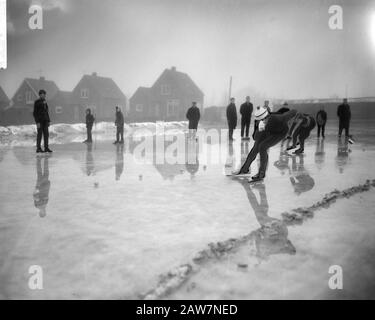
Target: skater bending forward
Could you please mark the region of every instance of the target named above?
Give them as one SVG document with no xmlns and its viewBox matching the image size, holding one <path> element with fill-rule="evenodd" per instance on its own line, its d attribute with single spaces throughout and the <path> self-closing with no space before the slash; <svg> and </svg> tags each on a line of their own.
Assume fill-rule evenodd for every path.
<svg viewBox="0 0 375 320">
<path fill-rule="evenodd" d="M 316 124 L 315 119 L 311 116 L 307 114 L 302 114 L 298 113 L 295 117 L 290 127 L 287 138 L 292 140 L 292 146 L 288 147 L 287 150 L 295 149 L 297 145 L 297 140 L 299 140 L 300 146 L 299 150 L 294 151 L 294 154 L 300 154 L 304 152 L 304 145 L 305 141 L 309 136 L 311 131 L 315 128 Z"/>
<path fill-rule="evenodd" d="M 249 170 L 252 163 L 256 158 L 258 153 L 260 154 L 260 166 L 258 174 L 252 177 L 253 182 L 264 180 L 268 162 L 268 149 L 282 141 L 287 134 L 289 128 L 288 123 L 298 112 L 294 110 L 291 110 L 282 114 L 274 113 L 271 114 L 267 108 L 263 107 L 257 107 L 255 111 L 255 120 L 259 121 L 258 130 L 255 135 L 255 141 L 253 147 L 248 155 L 246 160 L 239 171 L 233 175 L 241 176 L 249 174 Z"/>
</svg>

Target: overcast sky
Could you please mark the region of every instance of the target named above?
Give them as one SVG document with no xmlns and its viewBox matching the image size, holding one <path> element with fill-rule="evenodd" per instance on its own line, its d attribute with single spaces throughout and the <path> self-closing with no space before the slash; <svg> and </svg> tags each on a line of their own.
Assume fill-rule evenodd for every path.
<svg viewBox="0 0 375 320">
<path fill-rule="evenodd" d="M 10 0 L 8 4 L 8 69 L 0 72 L 0 84 L 11 97 L 24 77 L 39 77 L 40 71 L 48 79 L 54 80 L 62 90 L 72 90 L 83 74 L 90 74 L 95 71 L 100 75 L 112 77 L 129 98 L 139 86 L 150 86 L 164 69 L 175 65 L 178 70 L 188 73 L 205 94 L 205 105 L 224 104 L 230 76 L 233 75 L 233 92 L 237 99 L 242 100 L 245 93 L 259 92 L 271 98 L 301 98 L 343 96 L 347 85 L 349 96 L 375 96 L 375 43 L 371 41 L 371 17 L 375 18 L 375 1 L 359 0 L 344 1 L 336 0 L 277 0 L 273 1 L 243 0 L 59 0 L 43 1 L 44 11 L 44 29 L 38 31 L 28 30 L 28 10 L 31 0 Z M 344 11 L 344 30 L 330 30 L 328 26 L 328 7 L 333 4 L 340 4 Z"/>
</svg>

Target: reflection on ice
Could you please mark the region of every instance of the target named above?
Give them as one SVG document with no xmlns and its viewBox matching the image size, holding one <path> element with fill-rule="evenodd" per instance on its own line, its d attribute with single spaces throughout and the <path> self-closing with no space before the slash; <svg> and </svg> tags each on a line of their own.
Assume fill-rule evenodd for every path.
<svg viewBox="0 0 375 320">
<path fill-rule="evenodd" d="M 166 139 L 162 148 L 148 154 L 136 152 L 140 140 L 136 141 L 128 136 L 122 146 L 98 140 L 92 144 L 68 143 L 54 146 L 53 157 L 37 156 L 33 147 L 0 148 L 0 226 L 0 263 L 1 267 L 0 296 L 16 298 L 133 298 L 157 286 L 159 275 L 189 261 L 209 243 L 213 244 L 204 254 L 214 257 L 227 254 L 226 248 L 238 246 L 238 254 L 229 257 L 227 267 L 236 266 L 229 271 L 213 258 L 201 268 L 203 290 L 199 285 L 190 294 L 179 289 L 174 293 L 180 297 L 236 297 L 236 289 L 250 280 L 258 284 L 255 297 L 268 297 L 267 288 L 280 295 L 280 281 L 268 282 L 268 275 L 288 274 L 284 287 L 300 286 L 300 297 L 308 296 L 313 290 L 300 277 L 297 265 L 311 272 L 318 270 L 325 276 L 328 264 L 338 263 L 330 259 L 341 255 L 333 252 L 362 252 L 361 243 L 372 243 L 374 216 L 362 207 L 373 208 L 370 196 L 357 207 L 355 197 L 339 210 L 340 214 L 330 216 L 332 211 L 307 219 L 310 212 L 295 209 L 310 206 L 335 189 L 343 190 L 372 178 L 370 169 L 375 155 L 375 148 L 371 142 L 373 137 L 357 134 L 356 144 L 349 145 L 330 134 L 329 126 L 325 140 L 308 139 L 304 155 L 288 155 L 277 145 L 269 151 L 270 163 L 264 183 L 252 186 L 244 179 L 232 179 L 223 174 L 239 167 L 252 147 L 252 141 L 241 141 L 236 135 L 234 143 L 194 140 L 187 140 L 182 130 L 184 151 L 177 164 L 157 160 L 178 157 L 173 148 L 177 140 Z M 26 289 L 28 267 L 35 264 L 44 266 L 48 285 L 43 292 L 32 292 Z M 238 264 L 249 266 L 242 273 L 241 284 L 235 281 Z M 214 274 L 225 275 L 228 279 L 222 292 Z M 258 162 L 254 161 L 250 172 L 257 172 Z M 249 286 L 240 293 L 251 296 Z M 345 209 L 351 203 L 353 213 Z M 345 256 L 339 262 L 346 263 Z"/>
</svg>

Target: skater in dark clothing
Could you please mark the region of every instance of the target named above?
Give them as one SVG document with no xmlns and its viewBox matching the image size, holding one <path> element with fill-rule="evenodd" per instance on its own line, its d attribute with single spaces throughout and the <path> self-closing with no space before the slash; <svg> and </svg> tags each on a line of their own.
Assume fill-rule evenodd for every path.
<svg viewBox="0 0 375 320">
<path fill-rule="evenodd" d="M 92 130 L 95 119 L 93 115 L 91 114 L 91 110 L 92 109 L 88 108 L 86 110 L 86 121 L 87 135 L 87 139 L 83 142 L 88 143 L 92 143 Z"/>
<path fill-rule="evenodd" d="M 190 138 L 194 138 L 196 134 L 197 129 L 200 118 L 200 111 L 198 107 L 196 102 L 193 102 L 191 107 L 188 110 L 186 114 L 186 118 L 188 119 L 189 123 L 188 127 L 189 131 L 189 136 Z"/>
<path fill-rule="evenodd" d="M 351 117 L 351 110 L 346 98 L 345 97 L 342 104 L 338 106 L 337 113 L 338 118 L 339 116 L 339 137 L 341 137 L 342 133 L 342 132 L 345 128 L 345 134 L 346 138 L 349 138 L 349 129 Z"/>
<path fill-rule="evenodd" d="M 39 99 L 35 101 L 34 106 L 33 115 L 35 122 L 37 126 L 37 148 L 36 152 L 39 153 L 47 152 L 50 153 L 53 151 L 49 149 L 48 143 L 49 141 L 49 130 L 50 120 L 48 108 L 48 105 L 46 101 L 46 91 L 42 89 L 39 92 Z M 41 145 L 42 135 L 44 142 L 44 151 L 42 150 Z"/>
<path fill-rule="evenodd" d="M 317 130 L 317 135 L 319 139 L 321 133 L 322 135 L 323 140 L 325 137 L 325 127 L 327 119 L 327 114 L 323 107 L 321 110 L 319 110 L 316 116 L 316 121 L 318 129 Z"/>
<path fill-rule="evenodd" d="M 116 117 L 115 121 L 116 131 L 116 141 L 113 143 L 116 144 L 118 143 L 123 144 L 124 142 L 124 136 L 123 138 L 124 130 L 124 117 L 122 112 L 118 106 L 116 106 Z"/>
<path fill-rule="evenodd" d="M 250 127 L 251 117 L 253 110 L 253 105 L 250 101 L 250 97 L 248 95 L 246 98 L 246 102 L 242 104 L 240 108 L 241 120 L 241 138 L 247 140 L 249 140 L 249 129 Z"/>
<path fill-rule="evenodd" d="M 229 131 L 229 141 L 233 141 L 233 132 L 237 125 L 237 111 L 234 98 L 232 98 L 230 99 L 230 103 L 228 106 L 226 110 L 226 113 Z"/>
<path fill-rule="evenodd" d="M 37 180 L 34 192 L 33 191 L 34 204 L 37 209 L 39 209 L 39 216 L 42 218 L 46 216 L 46 207 L 48 203 L 49 197 L 50 186 L 51 184 L 49 180 L 49 170 L 48 157 L 44 158 L 44 165 L 42 171 L 42 160 L 39 156 L 36 161 Z"/>
<path fill-rule="evenodd" d="M 304 114 L 299 113 L 293 120 L 288 133 L 288 138 L 292 138 L 292 146 L 288 147 L 287 150 L 295 149 L 297 146 L 297 140 L 299 141 L 300 147 L 298 150 L 294 151 L 294 154 L 299 154 L 304 152 L 304 146 L 305 140 L 309 137 L 310 133 L 315 127 L 316 123 L 314 118 L 310 115 Z"/>
<path fill-rule="evenodd" d="M 250 164 L 256 159 L 258 152 L 260 155 L 260 166 L 258 174 L 252 177 L 252 181 L 259 181 L 264 179 L 268 163 L 268 149 L 283 140 L 289 130 L 288 123 L 297 113 L 294 109 L 283 114 L 270 114 L 268 108 L 264 107 L 258 107 L 255 111 L 255 120 L 259 121 L 258 131 L 255 135 L 255 141 L 253 147 L 244 163 L 238 173 L 234 174 L 240 176 L 249 174 Z"/>
</svg>

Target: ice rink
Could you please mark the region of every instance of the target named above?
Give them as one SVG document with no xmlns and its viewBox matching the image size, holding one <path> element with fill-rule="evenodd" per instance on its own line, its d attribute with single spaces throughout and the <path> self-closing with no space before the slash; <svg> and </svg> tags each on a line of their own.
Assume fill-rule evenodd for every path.
<svg viewBox="0 0 375 320">
<path fill-rule="evenodd" d="M 375 128 L 371 122 L 353 122 L 351 126 L 355 144 L 351 145 L 337 139 L 336 122 L 329 123 L 325 141 L 318 141 L 315 129 L 307 142 L 304 156 L 293 156 L 280 152 L 280 145 L 271 149 L 269 166 L 264 183 L 251 186 L 245 179 L 236 179 L 224 175 L 239 167 L 254 142 L 242 142 L 236 131 L 234 144 L 191 142 L 185 143 L 184 162 L 179 164 L 155 163 L 156 154 L 143 158 L 136 155 L 138 142 L 129 134 L 123 146 L 112 144 L 112 136 L 101 134 L 91 146 L 81 143 L 83 135 L 51 145 L 53 155 L 36 156 L 32 138 L 26 142 L 18 140 L 3 144 L 0 148 L 0 299 L 132 299 L 136 298 L 213 299 L 254 299 L 375 298 L 375 189 L 338 200 L 328 208 L 323 208 L 302 223 L 291 225 L 283 223 L 282 213 L 301 207 L 307 207 L 323 199 L 325 194 L 365 183 L 367 179 L 374 179 Z M 220 257 L 207 259 L 204 264 L 194 264 L 194 258 L 210 244 L 250 235 L 249 239 Z M 340 265 L 343 271 L 343 290 L 332 290 L 328 287 L 329 269 L 333 265 Z M 39 265 L 43 271 L 43 290 L 30 290 L 29 285 L 29 267 Z M 256 231 L 274 222 L 279 226 L 268 233 Z M 186 265 L 189 271 L 185 274 L 174 276 L 173 271 L 181 267 Z M 186 129 L 178 125 L 172 133 L 183 136 Z M 252 166 L 252 173 L 257 173 L 257 160 Z M 168 142 L 163 152 L 168 153 Z"/>
</svg>

